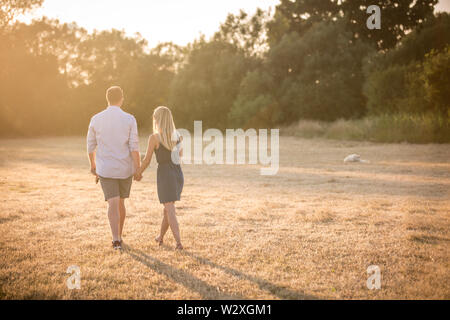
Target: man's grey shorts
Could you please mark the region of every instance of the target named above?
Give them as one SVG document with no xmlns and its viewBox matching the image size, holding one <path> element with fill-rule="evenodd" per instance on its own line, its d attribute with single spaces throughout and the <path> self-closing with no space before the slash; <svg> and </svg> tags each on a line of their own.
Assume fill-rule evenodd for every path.
<svg viewBox="0 0 450 320">
<path fill-rule="evenodd" d="M 128 178 L 124 179 L 119 179 L 99 177 L 101 186 L 104 194 L 105 200 L 106 201 L 110 199 L 115 197 L 119 197 L 124 199 L 129 198 L 132 182 L 133 175 Z"/>
</svg>

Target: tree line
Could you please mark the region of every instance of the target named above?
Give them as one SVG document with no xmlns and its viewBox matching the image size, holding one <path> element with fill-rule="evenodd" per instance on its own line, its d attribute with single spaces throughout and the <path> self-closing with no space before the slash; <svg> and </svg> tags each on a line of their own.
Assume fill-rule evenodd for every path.
<svg viewBox="0 0 450 320">
<path fill-rule="evenodd" d="M 370 31 L 366 25 L 367 14 L 365 9 L 372 1 L 360 0 L 281 0 L 272 13 L 258 9 L 253 15 L 242 11 L 237 15 L 230 14 L 210 40 L 203 36 L 184 47 L 165 42 L 151 49 L 139 33 L 131 37 L 118 30 L 88 32 L 74 23 L 63 23 L 45 17 L 27 24 L 16 21 L 15 17 L 43 4 L 41 0 L 20 1 L 3 0 L 0 8 L 0 135 L 80 134 L 85 132 L 90 117 L 105 107 L 105 89 L 112 85 L 121 85 L 126 95 L 125 109 L 135 115 L 141 127 L 150 128 L 152 111 L 157 105 L 166 105 L 172 108 L 178 127 L 191 128 L 194 120 L 202 120 L 205 128 L 285 126 L 301 119 L 329 121 L 358 118 L 381 114 L 432 114 L 449 125 L 450 16 L 446 13 L 434 14 L 435 0 L 374 0 L 381 9 L 382 29 Z"/>
</svg>

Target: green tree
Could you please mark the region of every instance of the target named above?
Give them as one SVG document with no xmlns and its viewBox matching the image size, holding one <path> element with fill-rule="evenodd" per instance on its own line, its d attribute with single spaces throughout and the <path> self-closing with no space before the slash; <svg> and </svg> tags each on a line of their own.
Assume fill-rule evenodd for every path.
<svg viewBox="0 0 450 320">
<path fill-rule="evenodd" d="M 370 114 L 396 113 L 424 113 L 432 111 L 446 113 L 444 89 L 446 85 L 445 75 L 448 70 L 445 59 L 445 49 L 450 41 L 450 17 L 447 13 L 443 13 L 426 23 L 421 29 L 415 30 L 406 36 L 395 49 L 384 52 L 379 52 L 367 58 L 365 69 L 366 79 L 364 87 L 364 93 L 368 99 L 367 106 Z M 440 92 L 441 98 L 431 98 L 430 93 L 434 90 L 430 87 L 440 88 L 435 92 Z M 440 58 L 433 58 L 436 54 Z"/>
<path fill-rule="evenodd" d="M 267 70 L 260 68 L 256 70 L 248 72 L 242 81 L 240 86 L 239 93 L 228 115 L 229 122 L 236 127 L 249 128 L 262 128 L 267 127 L 275 123 L 281 122 L 282 114 L 278 103 L 274 95 L 276 86 L 274 79 Z"/>
<path fill-rule="evenodd" d="M 227 128 L 227 116 L 238 93 L 240 82 L 247 72 L 253 68 L 256 60 L 246 57 L 244 52 L 233 45 L 225 42 L 217 41 L 206 42 L 202 39 L 194 43 L 187 57 L 187 61 L 175 77 L 170 90 L 169 106 L 173 109 L 177 124 L 188 128 L 192 127 L 194 120 L 202 120 L 205 127 Z"/>
<path fill-rule="evenodd" d="M 267 24 L 270 18 L 269 13 L 258 8 L 253 16 L 251 16 L 241 9 L 239 15 L 229 14 L 227 17 L 225 22 L 221 24 L 219 31 L 215 33 L 213 40 L 221 42 L 227 42 L 239 48 L 249 56 L 262 55 L 268 48 L 266 38 L 266 34 Z"/>
<path fill-rule="evenodd" d="M 88 38 L 87 31 L 73 23 L 61 23 L 57 20 L 51 19 L 44 17 L 39 20 L 33 20 L 31 24 L 17 23 L 14 25 L 14 29 L 11 33 L 17 43 L 21 42 L 26 46 L 26 50 L 35 55 L 52 55 L 57 57 L 59 71 L 67 77 L 70 86 L 76 86 L 84 82 L 83 69 L 80 57 L 79 45 Z"/>
<path fill-rule="evenodd" d="M 275 21 L 269 24 L 269 27 L 279 28 L 286 20 L 289 27 L 288 32 L 296 31 L 299 35 L 304 34 L 315 22 L 335 20 L 343 18 L 346 22 L 347 27 L 352 33 L 354 38 L 364 39 L 368 41 L 378 48 L 383 49 L 393 48 L 399 40 L 412 30 L 423 24 L 432 17 L 433 12 L 438 0 L 423 0 L 419 1 L 413 0 L 335 0 L 282 0 L 276 8 L 278 14 L 275 15 Z M 366 12 L 367 7 L 371 5 L 379 5 L 381 12 L 382 26 L 380 30 L 369 30 L 366 25 L 366 21 L 369 16 Z M 269 31 L 269 35 L 272 35 L 271 44 L 281 40 L 283 33 Z"/>
<path fill-rule="evenodd" d="M 134 38 L 126 36 L 123 31 L 113 30 L 107 31 L 95 32 L 79 43 L 78 47 L 77 62 L 75 70 L 79 71 L 83 81 L 74 88 L 74 105 L 78 102 L 77 115 L 78 122 L 77 127 L 85 126 L 91 116 L 105 107 L 105 92 L 107 88 L 113 85 L 120 85 L 123 89 L 126 97 L 124 108 L 136 110 L 134 96 L 130 93 L 135 83 L 134 78 L 138 74 L 141 59 L 145 57 L 145 53 L 146 41 L 138 35 Z"/>
<path fill-rule="evenodd" d="M 408 65 L 414 62 L 422 62 L 426 54 L 433 50 L 441 51 L 450 41 L 450 14 L 446 13 L 438 13 L 435 17 L 431 18 L 419 28 L 417 28 L 401 39 L 397 46 L 391 50 L 379 52 L 370 62 L 367 66 L 369 71 L 373 69 L 384 69 L 394 64 L 401 65 Z"/>
<path fill-rule="evenodd" d="M 261 69 L 257 72 L 247 75 L 241 85 L 241 89 L 229 117 L 240 123 L 245 123 L 247 118 L 253 122 L 257 119 L 262 121 L 261 125 L 266 125 L 270 114 L 271 124 L 287 124 L 302 118 L 314 119 L 330 121 L 341 118 L 361 117 L 365 112 L 365 98 L 362 93 L 363 76 L 362 65 L 363 59 L 370 50 L 369 46 L 360 41 L 354 41 L 350 32 L 346 31 L 342 23 L 336 22 L 322 22 L 314 25 L 302 36 L 294 32 L 284 36 L 278 44 L 271 48 Z M 239 122 L 238 117 L 243 117 Z"/>
<path fill-rule="evenodd" d="M 295 32 L 302 37 L 316 22 L 328 21 L 337 16 L 339 12 L 339 4 L 337 0 L 297 0 L 293 1 L 289 0 L 281 0 L 279 5 L 276 6 L 276 10 L 274 20 L 269 23 L 269 34 L 271 37 L 271 43 L 275 43 L 281 40 L 284 35 L 291 32 Z M 281 28 L 281 32 L 273 31 L 273 29 L 277 29 Z"/>
<path fill-rule="evenodd" d="M 371 0 L 344 0 L 340 6 L 345 16 L 349 28 L 357 37 L 365 39 L 369 41 L 381 49 L 386 49 L 393 48 L 407 33 L 420 27 L 430 19 L 433 19 L 434 6 L 438 3 L 438 0 L 379 0 L 375 1 Z M 366 21 L 369 15 L 366 12 L 367 7 L 371 5 L 378 5 L 381 10 L 381 30 L 371 30 L 366 27 Z"/>
<path fill-rule="evenodd" d="M 154 52 L 138 59 L 135 63 L 125 70 L 121 78 L 126 95 L 126 102 L 127 110 L 135 115 L 139 125 L 145 130 L 150 131 L 152 123 L 152 112 L 157 106 L 164 105 L 168 105 L 169 94 L 170 86 L 175 75 L 175 66 L 177 59 L 159 52 Z"/>
<path fill-rule="evenodd" d="M 425 56 L 425 60 L 423 64 L 423 72 L 422 76 L 427 99 L 433 108 L 433 110 L 447 118 L 450 117 L 450 47 L 448 44 L 441 52 L 433 50 Z"/>
<path fill-rule="evenodd" d="M 404 112 L 410 113 L 412 112 L 416 113 L 424 110 L 426 102 L 424 99 L 424 93 L 423 86 L 418 75 L 422 69 L 420 65 L 413 62 L 407 65 L 402 65 L 394 64 L 382 69 L 374 70 L 370 75 L 364 86 L 364 94 L 368 97 L 367 107 L 369 114 L 373 115 L 390 114 L 394 114 Z"/>
</svg>

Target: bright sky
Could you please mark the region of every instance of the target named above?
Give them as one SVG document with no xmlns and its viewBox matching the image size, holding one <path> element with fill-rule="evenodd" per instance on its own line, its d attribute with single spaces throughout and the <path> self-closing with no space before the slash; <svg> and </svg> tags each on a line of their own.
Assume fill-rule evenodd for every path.
<svg viewBox="0 0 450 320">
<path fill-rule="evenodd" d="M 253 14 L 258 6 L 263 9 L 274 8 L 280 2 L 276 0 L 45 0 L 43 6 L 34 13 L 35 17 L 45 16 L 58 19 L 62 22 L 75 22 L 89 31 L 115 28 L 121 30 L 125 30 L 127 34 L 132 35 L 137 32 L 147 39 L 151 48 L 160 42 L 173 42 L 177 44 L 184 45 L 199 37 L 201 33 L 210 38 L 218 29 L 220 24 L 224 21 L 228 13 L 238 13 L 240 8 Z M 450 0 L 440 0 L 436 11 L 450 11 Z"/>
<path fill-rule="evenodd" d="M 147 39 L 150 47 L 154 47 L 157 43 L 171 41 L 177 44 L 184 45 L 192 41 L 202 33 L 208 37 L 213 35 L 218 30 L 221 23 L 225 20 L 228 13 L 238 13 L 240 9 L 253 14 L 258 6 L 265 10 L 278 4 L 279 0 L 125 0 L 45 0 L 43 6 L 32 15 L 39 17 L 44 15 L 51 18 L 56 18 L 63 22 L 75 22 L 89 31 L 115 28 L 120 30 L 124 29 L 128 35 L 132 35 L 137 32 Z"/>
</svg>

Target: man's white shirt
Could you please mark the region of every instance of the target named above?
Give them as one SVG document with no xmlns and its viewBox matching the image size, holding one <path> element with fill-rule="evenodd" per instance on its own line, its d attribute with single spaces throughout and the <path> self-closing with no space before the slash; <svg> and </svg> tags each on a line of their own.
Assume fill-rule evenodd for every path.
<svg viewBox="0 0 450 320">
<path fill-rule="evenodd" d="M 87 149 L 89 154 L 96 150 L 96 171 L 99 176 L 106 178 L 124 179 L 133 175 L 135 171 L 131 154 L 132 151 L 139 151 L 138 133 L 136 120 L 134 116 L 125 112 L 119 106 L 109 106 L 108 108 L 92 117 L 89 126 L 87 138 Z"/>
</svg>

